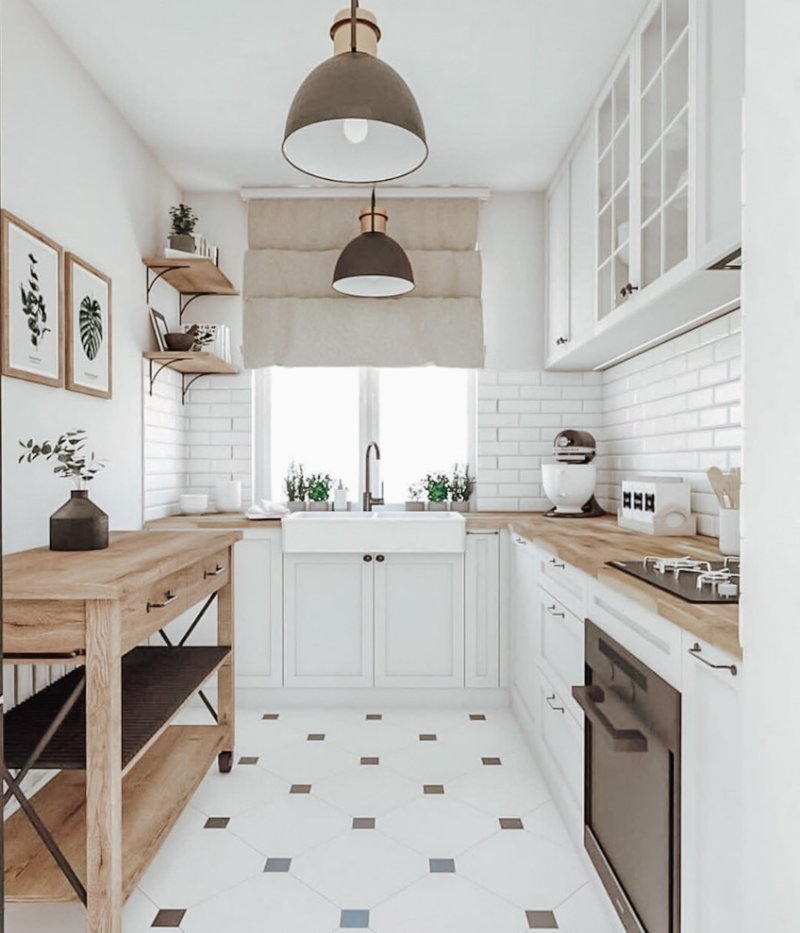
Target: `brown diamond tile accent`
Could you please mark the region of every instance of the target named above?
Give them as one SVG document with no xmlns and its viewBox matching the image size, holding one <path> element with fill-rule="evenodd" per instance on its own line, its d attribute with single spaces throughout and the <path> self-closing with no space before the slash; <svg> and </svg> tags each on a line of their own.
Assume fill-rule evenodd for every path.
<svg viewBox="0 0 800 933">
<path fill-rule="evenodd" d="M 558 929 L 558 924 L 552 911 L 532 910 L 525 911 L 529 929 Z"/>
<path fill-rule="evenodd" d="M 262 720 L 279 720 L 279 714 L 275 713 L 267 713 L 262 716 Z"/>
<path fill-rule="evenodd" d="M 382 721 L 382 714 L 376 713 L 369 713 L 364 717 L 368 721 Z"/>
<path fill-rule="evenodd" d="M 375 829 L 376 821 L 374 817 L 357 817 L 353 818 L 352 827 L 354 829 Z"/>
<path fill-rule="evenodd" d="M 502 763 L 500 757 L 482 757 L 482 764 L 485 766 L 500 766 Z"/>
<path fill-rule="evenodd" d="M 255 765 L 259 762 L 259 757 L 255 756 L 241 756 L 238 763 L 241 765 Z"/>
<path fill-rule="evenodd" d="M 290 794 L 310 794 L 311 790 L 311 784 L 293 784 L 290 788 Z"/>
<path fill-rule="evenodd" d="M 230 818 L 224 817 L 209 817 L 204 825 L 204 828 L 209 829 L 226 829 L 230 821 Z"/>
<path fill-rule="evenodd" d="M 317 733 L 312 733 L 307 735 L 307 741 L 325 741 L 325 734 Z"/>
<path fill-rule="evenodd" d="M 364 756 L 360 758 L 360 765 L 379 765 L 380 761 L 379 757 L 371 756 Z"/>
<path fill-rule="evenodd" d="M 160 909 L 157 913 L 151 926 L 153 928 L 178 928 L 183 920 L 186 913 L 186 909 Z"/>
<path fill-rule="evenodd" d="M 501 829 L 508 830 L 512 830 L 525 829 L 522 820 L 518 818 L 500 818 L 499 821 Z"/>
<path fill-rule="evenodd" d="M 486 721 L 486 717 L 485 714 L 470 714 L 468 718 L 472 721 Z"/>
<path fill-rule="evenodd" d="M 427 795 L 441 795 L 445 793 L 444 786 L 440 784 L 424 784 L 423 787 L 423 793 Z"/>
<path fill-rule="evenodd" d="M 437 741 L 437 734 L 419 734 L 419 741 L 424 742 L 430 742 Z"/>
</svg>

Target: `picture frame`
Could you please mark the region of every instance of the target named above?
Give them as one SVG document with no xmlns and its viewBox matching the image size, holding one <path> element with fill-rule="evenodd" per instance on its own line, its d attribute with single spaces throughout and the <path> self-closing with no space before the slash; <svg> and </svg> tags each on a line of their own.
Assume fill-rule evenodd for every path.
<svg viewBox="0 0 800 933">
<path fill-rule="evenodd" d="M 106 399 L 112 398 L 112 281 L 109 277 L 73 253 L 67 251 L 65 261 L 66 326 L 66 388 L 71 391 Z"/>
<path fill-rule="evenodd" d="M 151 323 L 156 339 L 157 347 L 160 352 L 166 352 L 168 349 L 166 345 L 165 335 L 169 332 L 169 328 L 166 319 L 162 313 L 151 306 L 149 308 Z"/>
<path fill-rule="evenodd" d="M 54 387 L 64 388 L 65 329 L 64 292 L 64 251 L 60 245 L 10 212 L 2 210 L 0 214 L 0 316 L 2 320 L 2 373 L 7 376 Z"/>
</svg>

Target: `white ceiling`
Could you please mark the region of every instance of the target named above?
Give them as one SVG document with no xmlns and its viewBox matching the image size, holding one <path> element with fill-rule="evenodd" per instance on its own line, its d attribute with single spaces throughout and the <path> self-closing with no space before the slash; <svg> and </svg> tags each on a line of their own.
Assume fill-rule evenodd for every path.
<svg viewBox="0 0 800 933">
<path fill-rule="evenodd" d="M 35 5 L 185 190 L 235 189 L 243 185 L 306 185 L 310 180 L 284 162 L 280 150 L 284 120 L 294 92 L 309 71 L 330 54 L 329 26 L 343 0 L 144 0 L 123 3 L 113 0 L 33 0 Z M 648 0 L 363 0 L 377 16 L 383 33 L 379 55 L 401 73 L 416 95 L 425 120 L 431 154 L 425 166 L 405 183 L 424 185 L 483 185 L 508 190 L 545 188 Z"/>
</svg>

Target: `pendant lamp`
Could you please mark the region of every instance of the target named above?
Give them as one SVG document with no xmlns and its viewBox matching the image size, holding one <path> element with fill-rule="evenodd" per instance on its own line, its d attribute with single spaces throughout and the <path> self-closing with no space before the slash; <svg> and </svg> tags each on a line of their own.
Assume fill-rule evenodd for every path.
<svg viewBox="0 0 800 933">
<path fill-rule="evenodd" d="M 325 180 L 347 183 L 375 183 L 403 177 L 418 169 L 427 158 L 428 149 L 423 121 L 416 101 L 409 87 L 396 71 L 377 58 L 377 46 L 381 33 L 374 15 L 358 7 L 358 0 L 351 0 L 350 9 L 341 11 L 335 16 L 331 34 L 334 44 L 334 55 L 311 72 L 297 91 L 287 117 L 282 152 L 289 163 L 306 174 Z"/>
<path fill-rule="evenodd" d="M 399 296 L 410 292 L 415 286 L 412 267 L 406 254 L 400 245 L 386 234 L 387 212 L 375 206 L 375 192 L 373 188 L 371 206 L 360 213 L 362 232 L 345 247 L 338 258 L 332 284 L 335 291 L 352 296 L 382 298 Z"/>
</svg>

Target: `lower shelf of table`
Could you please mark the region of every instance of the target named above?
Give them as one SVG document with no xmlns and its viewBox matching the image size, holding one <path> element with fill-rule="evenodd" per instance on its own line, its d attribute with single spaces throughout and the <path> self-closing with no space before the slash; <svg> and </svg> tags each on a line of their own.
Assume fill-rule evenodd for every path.
<svg viewBox="0 0 800 933">
<path fill-rule="evenodd" d="M 122 784 L 122 850 L 123 898 L 127 899 L 225 744 L 225 728 L 220 726 L 170 726 L 127 774 Z M 77 900 L 74 892 L 23 813 L 17 810 L 5 824 L 5 899 L 10 902 L 63 902 Z M 86 831 L 85 772 L 63 770 L 34 796 L 33 805 L 82 881 L 86 880 Z"/>
</svg>

